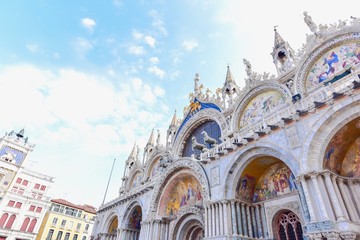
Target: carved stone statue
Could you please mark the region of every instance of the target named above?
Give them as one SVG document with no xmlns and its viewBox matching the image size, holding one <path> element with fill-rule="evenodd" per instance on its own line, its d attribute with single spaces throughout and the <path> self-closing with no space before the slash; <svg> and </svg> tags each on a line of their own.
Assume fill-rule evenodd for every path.
<svg viewBox="0 0 360 240">
<path fill-rule="evenodd" d="M 245 68 L 246 73 L 248 77 L 251 77 L 252 73 L 251 65 L 249 61 L 248 60 L 244 58 L 243 61 Z"/>
<path fill-rule="evenodd" d="M 315 33 L 317 30 L 317 26 L 313 21 L 311 16 L 309 15 L 308 15 L 307 11 L 304 11 L 304 20 L 307 25 L 309 28 L 311 32 Z"/>
</svg>

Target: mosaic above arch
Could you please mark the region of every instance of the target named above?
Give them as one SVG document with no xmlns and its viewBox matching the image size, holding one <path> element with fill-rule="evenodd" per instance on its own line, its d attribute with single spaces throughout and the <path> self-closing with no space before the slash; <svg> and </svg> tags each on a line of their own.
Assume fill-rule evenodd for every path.
<svg viewBox="0 0 360 240">
<path fill-rule="evenodd" d="M 142 177 L 142 173 L 139 171 L 137 171 L 133 176 L 132 181 L 130 185 L 130 189 L 134 188 L 140 184 L 141 182 Z"/>
<path fill-rule="evenodd" d="M 306 78 L 306 90 L 308 91 L 316 87 L 321 83 L 325 82 L 333 82 L 350 73 L 350 69 L 351 67 L 360 63 L 360 42 L 351 42 L 333 48 L 329 50 L 324 54 L 320 57 L 316 61 L 312 66 Z"/>
<path fill-rule="evenodd" d="M 175 140 L 178 136 L 178 135 L 181 131 L 181 130 L 185 125 L 196 113 L 205 109 L 213 109 L 219 112 L 221 112 L 221 110 L 216 104 L 212 103 L 207 103 L 199 101 L 197 98 L 194 98 L 194 101 L 190 103 L 190 104 L 187 108 L 188 113 L 186 117 L 184 119 L 176 133 Z"/>
<path fill-rule="evenodd" d="M 258 121 L 273 110 L 273 109 L 285 104 L 286 103 L 286 99 L 284 95 L 278 91 L 274 90 L 267 90 L 257 95 L 249 101 L 243 110 L 239 119 L 239 128 L 245 127 L 254 123 Z"/>
<path fill-rule="evenodd" d="M 359 55 L 360 33 L 356 32 L 350 32 L 327 41 L 318 48 L 314 50 L 304 62 L 297 75 L 296 88 L 298 93 L 305 93 L 317 88 L 319 86 L 324 83 L 333 82 L 349 74 L 351 66 L 359 64 Z"/>
<path fill-rule="evenodd" d="M 142 215 L 142 211 L 140 206 L 136 206 L 132 211 L 130 215 L 129 216 L 128 223 L 127 221 L 126 227 L 129 229 L 136 230 L 140 230 L 141 226 Z"/>
<path fill-rule="evenodd" d="M 290 193 L 297 188 L 294 182 L 295 177 L 291 171 L 286 164 L 279 160 L 271 157 L 262 157 L 257 159 L 256 159 L 247 166 L 241 175 L 236 190 L 237 197 L 252 202 L 257 202 L 266 200 Z"/>
<path fill-rule="evenodd" d="M 347 177 L 360 177 L 360 117 L 351 121 L 339 130 L 334 136 L 331 140 L 327 147 L 325 151 L 324 162 L 324 168 L 329 170 L 337 174 Z"/>
<path fill-rule="evenodd" d="M 203 203 L 203 195 L 201 186 L 198 180 L 193 176 L 188 174 L 182 173 L 177 176 L 173 179 L 171 181 L 166 187 L 162 194 L 162 198 L 160 202 L 160 215 L 165 216 L 176 216 L 180 210 L 186 209 L 195 206 L 201 206 Z"/>
</svg>

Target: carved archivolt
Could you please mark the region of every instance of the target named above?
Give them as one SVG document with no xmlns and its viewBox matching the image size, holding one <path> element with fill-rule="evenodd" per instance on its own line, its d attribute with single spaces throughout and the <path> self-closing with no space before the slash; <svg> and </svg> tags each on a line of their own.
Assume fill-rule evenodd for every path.
<svg viewBox="0 0 360 240">
<path fill-rule="evenodd" d="M 137 200 L 136 200 L 134 201 L 133 201 L 129 204 L 128 205 L 125 209 L 126 209 L 123 215 L 122 221 L 121 222 L 121 226 L 119 227 L 125 227 L 127 222 L 129 218 L 129 213 L 130 215 L 132 211 L 136 206 L 140 206 L 141 210 L 143 210 L 142 204 Z M 142 215 L 143 216 L 144 216 L 143 212 Z"/>
<path fill-rule="evenodd" d="M 158 207 L 164 188 L 168 182 L 172 177 L 176 176 L 179 171 L 184 169 L 188 170 L 188 174 L 194 176 L 199 182 L 202 188 L 203 197 L 204 201 L 209 201 L 210 197 L 210 193 L 209 180 L 202 166 L 198 163 L 193 161 L 188 158 L 184 158 L 175 162 L 168 166 L 166 170 L 156 182 L 151 201 L 149 209 L 149 214 L 154 218 L 158 208 Z"/>
<path fill-rule="evenodd" d="M 203 228 L 204 224 L 204 218 L 203 216 L 204 212 L 203 208 L 200 208 L 195 206 L 190 208 L 180 211 L 178 215 L 170 225 L 170 230 L 169 239 L 176 239 L 176 234 L 178 234 L 182 229 L 181 230 L 181 225 L 186 225 L 186 222 L 188 222 L 192 220 L 197 220 L 202 226 Z"/>
<path fill-rule="evenodd" d="M 272 83 L 267 83 L 259 86 L 253 89 L 247 93 L 245 97 L 241 99 L 237 107 L 234 112 L 232 124 L 232 128 L 236 130 L 239 130 L 239 126 L 240 118 L 241 117 L 243 112 L 247 106 L 250 101 L 260 94 L 269 91 L 276 91 L 283 95 L 285 98 L 290 99 L 291 97 L 291 93 L 288 88 L 280 84 L 271 82 Z"/>
<path fill-rule="evenodd" d="M 306 86 L 307 76 L 310 69 L 317 60 L 324 54 L 331 49 L 341 45 L 345 43 L 350 42 L 355 40 L 359 41 L 360 39 L 360 34 L 358 33 L 348 33 L 332 39 L 323 44 L 309 55 L 309 56 L 304 62 L 300 69 L 295 78 L 296 80 L 296 90 L 294 90 L 298 93 L 307 93 Z"/>
</svg>

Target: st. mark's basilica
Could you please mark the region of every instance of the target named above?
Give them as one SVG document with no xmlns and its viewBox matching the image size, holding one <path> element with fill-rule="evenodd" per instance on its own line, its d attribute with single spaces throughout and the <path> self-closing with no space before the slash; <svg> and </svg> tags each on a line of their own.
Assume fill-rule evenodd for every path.
<svg viewBox="0 0 360 240">
<path fill-rule="evenodd" d="M 190 103 L 185 103 L 184 115 L 178 118 L 179 113 L 174 115 L 167 131 L 166 145 L 160 143 L 158 134 L 153 131 L 144 149 L 144 155 L 140 157 L 139 148 L 135 145 L 127 160 L 119 197 L 100 206 L 93 232 L 93 239 L 106 240 L 195 240 L 206 239 L 212 240 L 259 239 L 360 239 L 360 27 L 360 19 L 355 17 L 329 24 L 317 24 L 312 21 L 311 16 L 304 12 L 304 20 L 311 32 L 301 49 L 294 51 L 275 29 L 274 44 L 271 55 L 277 71 L 277 76 L 265 72 L 261 74 L 254 71 L 249 60 L 243 59 L 246 75 L 246 85 L 242 89 L 237 85 L 228 66 L 225 80 L 214 94 L 203 86 L 197 73 L 194 78 L 194 90 L 190 95 Z"/>
</svg>

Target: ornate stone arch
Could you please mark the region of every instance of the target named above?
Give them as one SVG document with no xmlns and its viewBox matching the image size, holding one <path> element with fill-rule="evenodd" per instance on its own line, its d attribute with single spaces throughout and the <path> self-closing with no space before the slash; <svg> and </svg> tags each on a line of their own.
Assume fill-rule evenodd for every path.
<svg viewBox="0 0 360 240">
<path fill-rule="evenodd" d="M 343 44 L 357 41 L 356 42 L 360 43 L 360 36 L 359 31 L 352 29 L 346 33 L 330 38 L 324 43 L 322 43 L 310 53 L 308 55 L 309 57 L 304 60 L 298 65 L 302 65 L 301 66 L 295 76 L 295 92 L 302 94 L 307 95 L 309 91 L 312 91 L 312 89 L 306 89 L 306 82 L 310 71 L 314 64 L 327 52 Z M 318 85 L 321 86 L 321 84 Z"/>
<path fill-rule="evenodd" d="M 136 176 L 138 175 L 136 174 L 140 174 L 143 181 L 144 179 L 144 169 L 142 168 L 136 168 L 135 170 L 130 173 L 129 180 L 127 185 L 127 189 L 130 191 L 132 189 L 132 185 L 134 181 Z"/>
<path fill-rule="evenodd" d="M 278 83 L 273 82 L 269 82 L 258 86 L 255 88 L 249 90 L 239 102 L 238 105 L 234 111 L 234 113 L 231 124 L 232 125 L 232 129 L 239 130 L 239 124 L 241 116 L 245 109 L 248 105 L 248 103 L 259 95 L 268 91 L 275 91 L 281 94 L 285 97 L 287 103 L 291 101 L 291 93 L 289 89 L 282 85 Z"/>
<path fill-rule="evenodd" d="M 229 129 L 229 125 L 228 125 L 224 116 L 222 113 L 216 110 L 211 108 L 208 108 L 203 110 L 196 113 L 193 117 L 189 119 L 186 123 L 180 130 L 181 131 L 177 133 L 177 136 L 174 143 L 174 152 L 175 156 L 180 156 L 185 145 L 184 141 L 186 140 L 195 129 L 203 123 L 207 121 L 212 120 L 216 122 L 220 127 L 221 131 L 221 136 L 225 136 L 224 135 Z"/>
<path fill-rule="evenodd" d="M 227 168 L 225 172 L 229 173 L 224 183 L 224 198 L 231 199 L 235 198 L 236 194 L 236 187 L 242 173 L 248 165 L 256 158 L 264 156 L 268 156 L 276 158 L 280 160 L 286 164 L 296 177 L 300 172 L 300 168 L 294 156 L 285 149 L 280 147 L 277 145 L 266 142 L 267 143 L 257 143 L 246 147 L 240 151 L 234 156 L 233 161 Z"/>
<path fill-rule="evenodd" d="M 151 176 L 150 175 L 153 168 L 157 161 L 162 158 L 165 153 L 163 152 L 159 152 L 151 158 L 146 165 L 145 169 L 144 170 L 144 180 L 151 178 Z"/>
<path fill-rule="evenodd" d="M 189 158 L 184 158 L 179 160 L 178 160 L 173 163 L 169 166 L 167 168 L 163 174 L 161 174 L 161 177 L 157 179 L 151 200 L 148 212 L 148 216 L 154 217 L 158 211 L 159 204 L 161 199 L 161 196 L 165 186 L 170 179 L 177 174 L 177 172 L 183 169 L 189 170 L 189 171 L 199 182 L 202 188 L 203 198 L 205 202 L 210 200 L 211 193 L 210 192 L 210 185 L 208 177 L 203 167 L 198 163 L 194 161 Z"/>
<path fill-rule="evenodd" d="M 142 216 L 145 216 L 145 213 L 143 211 L 143 205 L 140 200 L 134 200 L 127 204 L 127 206 L 123 209 L 125 209 L 124 213 L 122 217 L 121 223 L 119 223 L 119 227 L 124 228 L 126 227 L 127 220 L 129 219 L 129 216 L 134 208 L 138 206 L 140 206 L 140 207 L 142 211 Z"/>
<path fill-rule="evenodd" d="M 273 239 L 274 237 L 274 231 L 273 233 L 274 226 L 274 222 L 278 217 L 281 214 L 286 211 L 290 211 L 296 214 L 299 219 L 302 226 L 305 226 L 305 222 L 302 216 L 300 203 L 296 201 L 286 203 L 268 207 L 266 208 L 267 224 L 269 232 L 269 237 Z"/>
<path fill-rule="evenodd" d="M 179 214 L 171 225 L 170 227 L 170 231 L 169 238 L 171 240 L 181 239 L 180 236 L 180 231 L 185 224 L 192 220 L 195 220 L 199 222 L 204 230 L 205 230 L 203 212 L 203 210 L 198 208 L 199 207 L 193 207 Z"/>
<path fill-rule="evenodd" d="M 325 153 L 327 147 L 333 136 L 345 125 L 352 120 L 360 116 L 360 94 L 359 94 L 347 99 L 346 99 L 334 108 L 329 108 L 311 128 L 311 132 L 306 136 L 302 151 L 303 153 L 300 163 L 302 169 L 304 173 L 312 171 L 319 171 L 323 170 L 323 157 Z"/>
<path fill-rule="evenodd" d="M 101 232 L 104 233 L 108 233 L 108 230 L 114 219 L 116 217 L 118 221 L 118 227 L 119 229 L 120 218 L 119 220 L 119 215 L 117 211 L 113 210 L 114 211 L 111 211 L 105 216 L 104 217 L 102 220 L 102 227 Z"/>
</svg>

